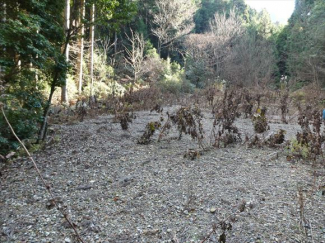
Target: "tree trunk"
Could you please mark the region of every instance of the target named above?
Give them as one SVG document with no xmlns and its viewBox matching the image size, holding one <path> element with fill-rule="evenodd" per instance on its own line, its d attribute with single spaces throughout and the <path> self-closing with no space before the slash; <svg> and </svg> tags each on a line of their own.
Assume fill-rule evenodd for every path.
<svg viewBox="0 0 325 243">
<path fill-rule="evenodd" d="M 160 38 L 158 38 L 158 46 L 157 51 L 160 58 L 161 58 L 161 53 L 162 43 Z"/>
<path fill-rule="evenodd" d="M 3 3 L 3 9 L 4 9 L 3 13 L 2 22 L 6 22 L 6 14 L 7 16 L 6 11 L 6 3 Z"/>
<path fill-rule="evenodd" d="M 77 67 L 76 78 L 78 82 L 78 93 L 80 96 L 82 91 L 82 87 L 83 81 L 82 83 L 83 73 L 82 65 L 83 61 L 84 41 L 84 25 L 82 22 L 84 18 L 85 14 L 85 0 L 80 0 L 80 12 L 79 19 L 78 23 L 80 28 L 78 40 L 78 47 L 79 51 L 77 61 Z"/>
<path fill-rule="evenodd" d="M 62 70 L 58 69 L 57 68 L 54 74 L 53 79 L 51 84 L 51 88 L 48 100 L 44 108 L 43 115 L 43 120 L 41 124 L 41 128 L 40 128 L 38 136 L 37 141 L 36 143 L 40 143 L 40 142 L 45 140 L 46 136 L 47 126 L 47 122 L 48 116 L 50 109 L 53 96 L 55 89 L 58 85 L 58 81 L 60 74 L 61 71 L 62 73 Z M 70 40 L 71 36 L 71 30 L 69 29 L 65 37 L 65 43 L 62 49 L 62 54 L 66 53 Z"/>
<path fill-rule="evenodd" d="M 46 136 L 47 126 L 48 114 L 50 110 L 52 98 L 55 90 L 55 87 L 52 85 L 50 92 L 49 98 L 46 105 L 44 109 L 43 115 L 43 119 L 40 131 L 39 130 L 38 138 L 36 143 L 39 144 L 40 142 L 45 140 Z"/>
<path fill-rule="evenodd" d="M 118 53 L 117 52 L 117 33 L 115 30 L 114 37 L 114 54 Z"/>
<path fill-rule="evenodd" d="M 66 35 L 68 34 L 70 27 L 70 0 L 65 0 L 65 11 L 64 15 L 65 19 L 65 27 Z M 68 81 L 66 77 L 65 82 L 66 83 L 62 86 L 61 93 L 61 103 L 67 103 L 68 101 L 67 83 Z M 68 44 L 65 51 L 66 62 L 69 62 L 69 44 Z"/>
<path fill-rule="evenodd" d="M 93 75 L 93 66 L 94 48 L 94 30 L 95 12 L 95 6 L 93 3 L 90 10 L 90 16 L 91 20 L 90 20 L 92 24 L 91 23 L 90 30 L 90 50 L 89 71 L 91 84 L 90 93 L 91 91 L 90 95 L 92 98 L 94 94 L 93 93 L 94 80 Z"/>
<path fill-rule="evenodd" d="M 3 7 L 4 11 L 3 12 L 2 22 L 5 23 L 6 21 L 6 17 L 7 13 L 6 12 L 6 5 L 4 2 Z M 0 66 L 0 78 L 2 76 L 2 72 L 4 72 L 4 70 L 2 70 L 3 68 L 4 67 Z M 5 51 L 5 49 L 2 50 Z"/>
</svg>

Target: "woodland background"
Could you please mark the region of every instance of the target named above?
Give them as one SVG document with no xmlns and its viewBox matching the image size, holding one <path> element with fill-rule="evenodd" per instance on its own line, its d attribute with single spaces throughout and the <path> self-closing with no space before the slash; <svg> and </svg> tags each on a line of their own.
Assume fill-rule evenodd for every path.
<svg viewBox="0 0 325 243">
<path fill-rule="evenodd" d="M 126 106 L 136 109 L 135 100 L 142 110 L 148 98 L 150 104 L 161 103 L 172 94 L 176 98 L 185 94 L 211 90 L 211 87 L 243 87 L 253 92 L 257 89 L 284 90 L 295 92 L 304 87 L 311 87 L 318 91 L 325 86 L 325 2 L 321 0 L 297 0 L 294 12 L 285 26 L 272 23 L 269 15 L 266 11 L 258 12 L 246 5 L 243 0 L 93 0 L 66 0 L 50 1 L 24 0 L 18 1 L 0 0 L 0 9 L 2 19 L 0 25 L 0 101 L 18 136 L 23 140 L 34 139 L 37 143 L 45 139 L 49 114 L 55 113 L 55 107 L 76 109 L 78 105 L 87 106 L 100 101 L 126 98 Z M 4 156 L 11 150 L 20 148 L 4 120 L 0 115 L 0 153 Z M 106 110 L 111 110 L 112 102 L 101 103 Z M 322 105 L 325 101 L 320 99 L 318 105 Z"/>
</svg>

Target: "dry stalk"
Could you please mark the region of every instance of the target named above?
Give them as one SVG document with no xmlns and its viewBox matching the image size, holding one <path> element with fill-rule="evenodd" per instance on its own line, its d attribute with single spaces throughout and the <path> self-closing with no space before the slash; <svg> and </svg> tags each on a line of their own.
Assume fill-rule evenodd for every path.
<svg viewBox="0 0 325 243">
<path fill-rule="evenodd" d="M 32 162 L 35 169 L 38 175 L 40 176 L 41 180 L 50 196 L 52 201 L 59 212 L 63 215 L 65 219 L 72 228 L 74 231 L 77 237 L 78 241 L 82 242 L 80 243 L 85 243 L 82 239 L 76 228 L 74 223 L 70 220 L 68 214 L 62 210 L 55 198 L 53 193 L 49 184 L 47 184 L 42 175 L 35 161 L 31 155 L 28 150 L 16 134 L 10 123 L 7 118 L 3 109 L 3 106 L 0 102 L 1 111 L 11 131 L 15 137 L 22 146 L 29 158 Z"/>
<path fill-rule="evenodd" d="M 167 116 L 168 116 L 167 120 L 163 126 L 162 127 L 159 135 L 158 142 L 160 142 L 163 137 L 164 136 L 165 136 L 168 131 L 171 127 L 170 115 L 167 111 Z"/>
<path fill-rule="evenodd" d="M 306 236 L 307 235 L 307 231 L 305 227 L 306 222 L 304 210 L 305 200 L 303 195 L 303 191 L 301 187 L 299 187 L 298 190 L 298 203 L 299 209 L 300 221 L 300 225 L 303 230 L 304 228 L 304 232 Z"/>
<path fill-rule="evenodd" d="M 202 243 L 206 242 L 209 238 L 210 240 L 211 235 L 214 233 L 216 233 L 217 227 L 217 225 L 215 224 L 213 224 L 212 229 L 210 232 L 201 242 Z"/>
</svg>

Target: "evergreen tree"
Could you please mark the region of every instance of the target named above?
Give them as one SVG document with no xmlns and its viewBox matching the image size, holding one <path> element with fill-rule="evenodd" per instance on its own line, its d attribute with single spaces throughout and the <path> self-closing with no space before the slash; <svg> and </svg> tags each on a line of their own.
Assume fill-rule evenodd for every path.
<svg viewBox="0 0 325 243">
<path fill-rule="evenodd" d="M 63 16 L 56 13 L 62 13 L 64 8 L 64 1 L 53 1 L 47 0 L 43 1 L 21 0 L 13 1 L 5 0 L 0 4 L 1 8 L 1 12 L 5 13 L 6 19 L 0 23 L 0 53 L 1 79 L 3 83 L 5 96 L 0 97 L 5 104 L 5 108 L 9 118 L 18 134 L 22 139 L 30 137 L 34 133 L 37 128 L 38 122 L 45 119 L 43 111 L 46 110 L 47 105 L 41 92 L 45 85 L 49 85 L 53 87 L 59 86 L 64 78 L 67 67 L 64 56 L 61 52 L 64 41 Z M 0 147 L 4 150 L 13 148 L 17 146 L 12 135 L 1 117 L 0 124 Z"/>
</svg>

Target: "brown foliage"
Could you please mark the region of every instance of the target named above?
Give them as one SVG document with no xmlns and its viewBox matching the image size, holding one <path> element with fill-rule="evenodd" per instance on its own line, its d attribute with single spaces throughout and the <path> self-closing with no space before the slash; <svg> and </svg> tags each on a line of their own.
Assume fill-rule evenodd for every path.
<svg viewBox="0 0 325 243">
<path fill-rule="evenodd" d="M 240 135 L 238 129 L 234 124 L 236 117 L 239 116 L 238 110 L 240 102 L 240 97 L 235 97 L 235 90 L 226 90 L 222 101 L 219 105 L 220 108 L 215 115 L 215 118 L 213 124 L 213 128 L 212 132 L 213 138 L 213 146 L 219 147 L 222 145 L 225 147 L 230 144 L 241 140 Z"/>
<path fill-rule="evenodd" d="M 286 118 L 288 111 L 289 95 L 288 89 L 287 91 L 286 89 L 282 95 L 280 102 L 281 115 L 281 119 L 283 123 L 287 124 L 288 123 Z"/>
<path fill-rule="evenodd" d="M 162 98 L 162 95 L 158 89 L 153 87 L 149 87 L 151 88 L 143 88 L 126 94 L 121 100 L 123 103 L 127 103 L 131 105 L 132 105 L 134 110 L 140 110 L 151 109 L 153 103 L 157 103 L 157 105 L 160 101 L 161 103 L 160 98 Z"/>
<path fill-rule="evenodd" d="M 187 158 L 191 160 L 194 160 L 200 157 L 203 153 L 204 152 L 192 149 L 190 149 L 184 154 L 184 158 Z"/>
<path fill-rule="evenodd" d="M 176 114 L 171 115 L 170 118 L 174 125 L 176 125 L 179 132 L 179 139 L 181 139 L 182 133 L 190 135 L 192 139 L 197 140 L 200 142 L 203 138 L 203 127 L 201 121 L 201 120 L 203 116 L 200 109 L 196 106 L 194 107 L 183 107 L 179 109 L 176 113 Z"/>
<path fill-rule="evenodd" d="M 154 122 L 149 122 L 146 126 L 145 131 L 141 137 L 138 141 L 138 144 L 145 144 L 143 145 L 149 144 L 151 140 L 150 140 L 153 135 L 154 135 L 155 131 L 161 127 L 161 123 L 158 121 Z"/>
<path fill-rule="evenodd" d="M 192 139 L 198 141 L 199 146 L 203 146 L 202 142 L 204 135 L 203 126 L 201 122 L 203 116 L 200 109 L 196 106 L 192 107 L 182 107 L 173 114 L 166 113 L 168 117 L 167 120 L 161 129 L 158 140 L 159 141 L 165 136 L 174 125 L 178 131 L 179 135 L 178 139 L 181 139 L 183 133 L 191 136 Z"/>
<path fill-rule="evenodd" d="M 307 105 L 304 110 L 299 106 L 299 112 L 298 123 L 301 127 L 302 131 L 301 133 L 297 133 L 296 137 L 299 144 L 308 148 L 308 156 L 311 158 L 316 159 L 317 156 L 322 154 L 322 144 L 324 141 L 324 137 L 321 133 L 321 124 L 322 124 L 320 111 L 316 108 L 312 109 L 312 105 Z M 312 124 L 312 129 L 310 129 L 310 124 Z"/>
<path fill-rule="evenodd" d="M 121 126 L 122 130 L 128 130 L 129 124 L 130 123 L 132 123 L 132 120 L 136 118 L 134 114 L 130 112 L 123 112 L 121 113 L 117 113 L 115 117 L 115 120 L 119 122 Z"/>
<path fill-rule="evenodd" d="M 257 133 L 263 133 L 269 129 L 268 122 L 266 116 L 266 107 L 263 107 L 259 113 L 259 108 L 258 111 L 254 116 L 252 120 L 253 120 L 254 130 Z"/>
<path fill-rule="evenodd" d="M 271 147 L 276 147 L 276 145 L 283 144 L 285 140 L 285 137 L 286 131 L 282 129 L 278 130 L 278 132 L 270 136 L 268 140 L 266 141 L 266 145 L 267 144 Z"/>
<path fill-rule="evenodd" d="M 242 105 L 243 111 L 245 115 L 245 118 L 251 117 L 253 114 L 254 99 L 253 95 L 251 95 L 248 89 L 244 89 L 242 95 L 243 93 L 243 98 Z"/>
</svg>

